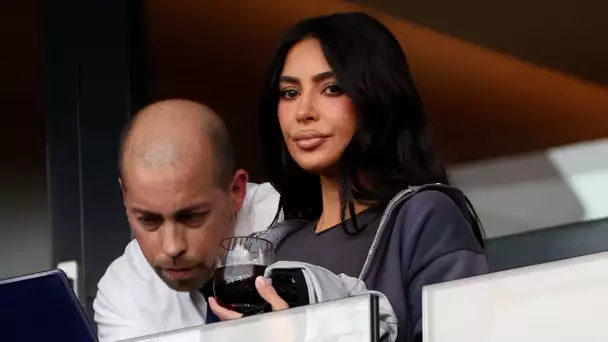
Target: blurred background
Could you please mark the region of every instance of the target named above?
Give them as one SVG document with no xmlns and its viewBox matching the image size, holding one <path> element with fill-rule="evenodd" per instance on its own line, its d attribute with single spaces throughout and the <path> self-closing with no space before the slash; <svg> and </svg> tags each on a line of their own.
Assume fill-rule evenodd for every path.
<svg viewBox="0 0 608 342">
<path fill-rule="evenodd" d="M 207 103 L 224 118 L 235 141 L 239 164 L 249 171 L 254 182 L 265 181 L 257 135 L 256 102 L 266 69 L 281 33 L 301 18 L 340 11 L 367 11 L 387 25 L 402 43 L 426 106 L 434 138 L 453 184 L 466 190 L 481 217 L 487 235 L 489 256 L 495 270 L 608 250 L 608 39 L 608 2 L 596 0 L 566 1 L 547 0 L 495 2 L 477 0 L 451 1 L 388 0 L 279 2 L 267 0 L 198 1 L 194 0 L 88 1 L 4 0 L 0 12 L 0 103 L 5 124 L 1 139 L 2 164 L 0 182 L 0 279 L 56 267 L 59 262 L 74 260 L 78 266 L 76 285 L 88 311 L 95 293 L 97 281 L 111 261 L 121 254 L 131 237 L 123 211 L 117 180 L 116 159 L 119 131 L 132 114 L 149 102 L 173 97 L 193 99 Z"/>
</svg>

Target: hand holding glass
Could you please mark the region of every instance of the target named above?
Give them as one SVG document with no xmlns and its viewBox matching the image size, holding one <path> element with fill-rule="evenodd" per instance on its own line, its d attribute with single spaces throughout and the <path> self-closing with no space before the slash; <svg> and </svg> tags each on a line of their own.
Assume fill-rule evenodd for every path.
<svg viewBox="0 0 608 342">
<path fill-rule="evenodd" d="M 271 306 L 259 295 L 254 282 L 258 276 L 263 276 L 266 267 L 274 262 L 274 250 L 271 242 L 263 239 L 252 237 L 233 237 L 222 240 L 220 244 L 221 251 L 217 261 L 217 268 L 214 275 L 214 295 L 220 305 L 228 309 L 247 315 L 271 311 Z"/>
</svg>

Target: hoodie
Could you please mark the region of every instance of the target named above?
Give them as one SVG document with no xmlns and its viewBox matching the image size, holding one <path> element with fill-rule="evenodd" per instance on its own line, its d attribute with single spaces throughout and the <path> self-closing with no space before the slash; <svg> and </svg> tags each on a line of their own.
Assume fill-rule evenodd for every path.
<svg viewBox="0 0 608 342">
<path fill-rule="evenodd" d="M 473 233 L 472 226 L 476 217 L 472 212 L 469 201 L 461 191 L 455 188 L 438 184 L 430 184 L 419 187 L 412 187 L 402 191 L 391 200 L 384 211 L 374 238 L 358 278 L 365 282 L 368 289 L 378 291 L 386 295 L 396 314 L 399 328 L 397 341 L 403 342 L 422 341 L 422 290 L 424 286 L 488 273 L 488 267 L 483 248 Z M 276 248 L 295 230 L 304 228 L 307 222 L 299 220 L 288 220 L 279 223 L 271 228 L 255 235 L 271 240 Z"/>
</svg>

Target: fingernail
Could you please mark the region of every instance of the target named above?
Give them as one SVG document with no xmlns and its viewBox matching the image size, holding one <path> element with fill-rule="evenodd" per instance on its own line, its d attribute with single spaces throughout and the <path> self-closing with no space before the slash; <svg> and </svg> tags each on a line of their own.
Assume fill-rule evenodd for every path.
<svg viewBox="0 0 608 342">
<path fill-rule="evenodd" d="M 271 284 L 271 280 L 268 278 L 262 277 L 264 276 L 259 276 L 256 280 L 260 282 L 260 285 L 269 285 Z"/>
</svg>

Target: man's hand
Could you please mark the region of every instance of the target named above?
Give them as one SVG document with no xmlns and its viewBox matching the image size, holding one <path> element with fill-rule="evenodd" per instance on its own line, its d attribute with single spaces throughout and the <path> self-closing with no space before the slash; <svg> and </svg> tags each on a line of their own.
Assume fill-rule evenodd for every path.
<svg viewBox="0 0 608 342">
<path fill-rule="evenodd" d="M 289 308 L 288 304 L 280 297 L 270 283 L 269 279 L 260 276 L 256 278 L 255 285 L 257 290 L 261 297 L 271 305 L 273 311 L 283 310 Z M 214 314 L 221 320 L 230 320 L 242 317 L 242 314 L 225 308 L 220 305 L 214 297 L 209 297 L 209 305 Z"/>
</svg>

